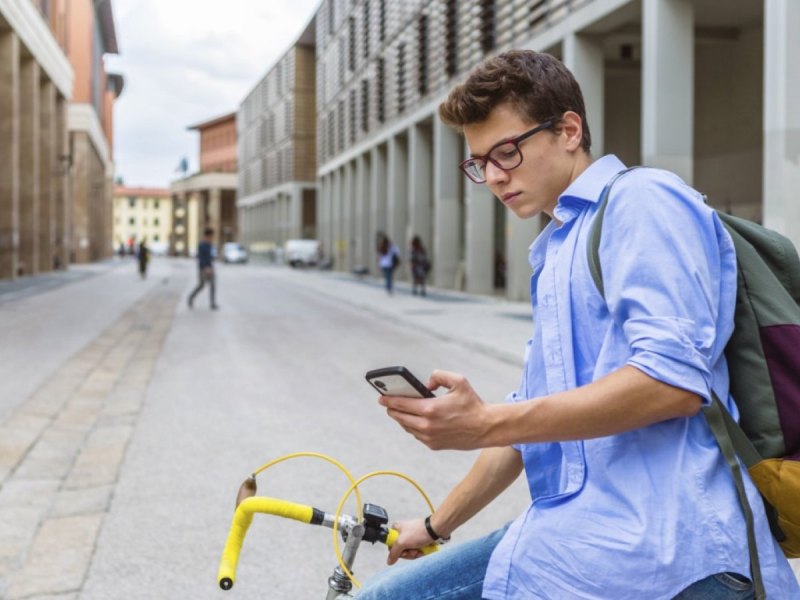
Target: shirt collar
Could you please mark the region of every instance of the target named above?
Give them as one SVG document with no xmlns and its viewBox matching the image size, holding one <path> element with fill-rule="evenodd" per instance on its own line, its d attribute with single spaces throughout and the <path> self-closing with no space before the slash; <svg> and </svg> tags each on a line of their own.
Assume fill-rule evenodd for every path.
<svg viewBox="0 0 800 600">
<path fill-rule="evenodd" d="M 586 202 L 597 202 L 605 186 L 614 175 L 627 167 L 614 155 L 609 154 L 593 162 L 565 189 L 559 197 L 554 213 L 555 218 L 562 222 L 566 222 L 574 218 Z"/>
</svg>

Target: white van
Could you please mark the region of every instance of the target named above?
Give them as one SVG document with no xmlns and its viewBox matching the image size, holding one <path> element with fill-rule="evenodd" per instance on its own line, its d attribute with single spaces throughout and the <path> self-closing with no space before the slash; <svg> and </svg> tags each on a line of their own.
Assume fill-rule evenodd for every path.
<svg viewBox="0 0 800 600">
<path fill-rule="evenodd" d="M 293 267 L 306 266 L 314 266 L 319 263 L 321 254 L 321 246 L 319 240 L 305 239 L 292 239 L 286 241 L 284 248 L 284 256 L 286 263 Z"/>
</svg>

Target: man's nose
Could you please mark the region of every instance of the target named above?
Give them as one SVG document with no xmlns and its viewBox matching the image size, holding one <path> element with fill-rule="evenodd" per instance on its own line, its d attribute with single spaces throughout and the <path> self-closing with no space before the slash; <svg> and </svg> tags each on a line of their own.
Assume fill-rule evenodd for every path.
<svg viewBox="0 0 800 600">
<path fill-rule="evenodd" d="M 500 168 L 490 161 L 487 161 L 484 169 L 487 185 L 495 185 L 499 183 L 503 183 L 507 181 L 509 176 L 507 171 Z"/>
</svg>

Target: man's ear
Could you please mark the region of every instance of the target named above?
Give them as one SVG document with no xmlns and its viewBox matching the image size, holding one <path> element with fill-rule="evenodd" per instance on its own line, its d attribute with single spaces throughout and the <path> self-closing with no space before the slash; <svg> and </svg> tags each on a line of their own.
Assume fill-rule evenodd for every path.
<svg viewBox="0 0 800 600">
<path fill-rule="evenodd" d="M 566 149 L 570 151 L 575 151 L 581 147 L 583 130 L 581 117 L 576 113 L 572 111 L 566 111 L 563 115 L 559 127 L 561 134 L 565 137 Z"/>
</svg>

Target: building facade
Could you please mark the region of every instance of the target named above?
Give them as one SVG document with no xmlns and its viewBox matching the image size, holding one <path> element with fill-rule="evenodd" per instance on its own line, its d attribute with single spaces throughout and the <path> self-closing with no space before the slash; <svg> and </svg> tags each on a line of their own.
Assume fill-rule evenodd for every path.
<svg viewBox="0 0 800 600">
<path fill-rule="evenodd" d="M 225 242 L 235 241 L 238 236 L 238 217 L 236 204 L 237 154 L 236 113 L 232 113 L 188 127 L 199 132 L 199 172 L 172 183 L 170 190 L 172 201 L 172 229 L 170 237 L 170 251 L 172 255 L 187 256 L 194 255 L 204 229 L 210 226 L 214 231 L 214 244 L 218 251 Z"/>
<path fill-rule="evenodd" d="M 48 12 L 43 4 L 22 0 L 0 0 L 0 157 L 0 278 L 7 279 L 51 270 L 68 264 L 70 241 L 69 221 L 70 211 L 67 124 L 67 105 L 72 92 L 74 72 L 59 43 L 57 33 L 65 28 L 64 16 L 56 11 Z"/>
<path fill-rule="evenodd" d="M 70 262 L 82 263 L 106 258 L 114 252 L 112 229 L 113 189 L 113 103 L 122 91 L 123 81 L 120 75 L 106 73 L 103 56 L 118 52 L 111 0 L 53 0 L 44 3 L 64 14 L 66 27 L 64 34 L 63 46 L 75 73 L 72 97 L 68 109 L 69 151 L 67 155 L 72 174 L 70 190 L 71 202 Z"/>
<path fill-rule="evenodd" d="M 795 143 L 800 124 L 800 70 L 800 38 L 792 33 L 800 18 L 800 3 L 789 0 L 728 0 L 723 4 L 709 0 L 324 0 L 316 13 L 318 213 L 318 235 L 338 270 L 349 270 L 360 263 L 375 269 L 374 239 L 378 232 L 386 232 L 404 251 L 413 234 L 421 236 L 433 261 L 433 285 L 522 299 L 529 295 L 527 248 L 544 224 L 541 219 L 523 221 L 503 210 L 485 187 L 467 183 L 456 167 L 467 153 L 462 137 L 440 123 L 435 111 L 449 89 L 484 57 L 511 48 L 527 48 L 556 55 L 572 70 L 584 90 L 595 157 L 614 152 L 626 163 L 669 168 L 706 194 L 715 207 L 764 223 L 800 243 L 800 203 L 795 196 L 800 182 L 800 147 Z"/>
<path fill-rule="evenodd" d="M 237 114 L 240 165 L 238 185 L 238 207 L 241 225 L 241 240 L 253 253 L 267 252 L 284 244 L 287 239 L 315 238 L 317 234 L 316 182 L 315 23 L 313 18 L 300 37 L 244 99 Z"/>
<path fill-rule="evenodd" d="M 5 157 L 0 166 L 0 278 L 10 278 L 64 268 L 70 263 L 99 259 L 110 255 L 112 246 L 111 223 L 111 183 L 112 179 L 111 140 L 113 102 L 122 90 L 122 77 L 104 73 L 103 54 L 117 51 L 110 0 L 0 0 L 0 156 Z"/>
<path fill-rule="evenodd" d="M 170 190 L 165 188 L 138 188 L 117 185 L 114 191 L 113 220 L 113 238 L 116 249 L 122 246 L 127 252 L 142 241 L 146 241 L 152 252 L 159 254 L 167 252 L 172 231 L 172 202 Z"/>
</svg>

